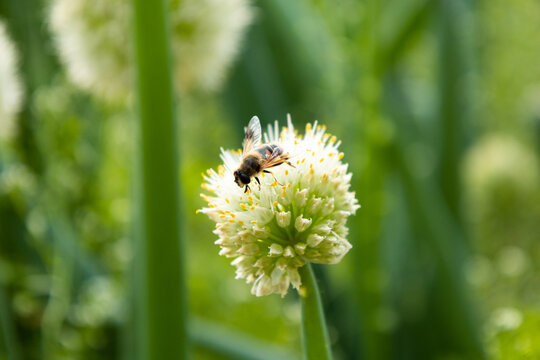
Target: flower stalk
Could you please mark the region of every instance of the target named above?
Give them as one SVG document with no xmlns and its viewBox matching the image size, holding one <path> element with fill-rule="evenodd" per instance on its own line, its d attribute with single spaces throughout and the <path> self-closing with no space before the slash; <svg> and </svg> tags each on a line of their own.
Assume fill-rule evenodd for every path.
<svg viewBox="0 0 540 360">
<path fill-rule="evenodd" d="M 169 30 L 165 0 L 152 1 L 132 0 L 134 49 L 136 64 L 135 71 L 137 87 L 137 127 L 135 183 L 135 204 L 136 218 L 134 222 L 137 245 L 135 266 L 138 282 L 136 292 L 136 323 L 137 351 L 140 360 L 155 359 L 186 359 L 186 331 L 185 290 L 180 241 L 180 227 L 177 148 L 170 61 Z"/>
<path fill-rule="evenodd" d="M 310 264 L 307 264 L 299 269 L 303 285 L 300 292 L 302 311 L 302 341 L 304 353 L 304 358 L 308 360 L 325 360 L 332 359 L 331 348 L 319 290 L 314 272 Z"/>
</svg>

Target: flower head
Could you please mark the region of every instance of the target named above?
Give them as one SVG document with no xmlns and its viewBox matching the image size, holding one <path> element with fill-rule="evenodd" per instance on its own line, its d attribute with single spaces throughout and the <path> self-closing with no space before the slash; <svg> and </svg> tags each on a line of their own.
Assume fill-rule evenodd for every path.
<svg viewBox="0 0 540 360">
<path fill-rule="evenodd" d="M 129 0 L 54 0 L 50 14 L 50 23 L 62 61 L 66 64 L 68 73 L 74 83 L 108 100 L 123 101 L 131 96 L 132 80 L 131 70 L 133 62 L 130 57 L 131 44 L 129 34 Z M 177 89 L 182 93 L 197 89 L 209 91 L 215 90 L 221 85 L 226 71 L 235 57 L 245 29 L 253 17 L 251 9 L 247 0 L 169 0 L 172 34 L 171 39 L 175 73 L 174 82 Z"/>
<path fill-rule="evenodd" d="M 17 55 L 14 47 L 7 35 L 4 24 L 0 22 L 0 139 L 8 137 L 12 135 L 15 129 L 14 121 L 17 113 L 20 109 L 22 98 L 22 88 L 19 77 L 17 75 Z"/>
<path fill-rule="evenodd" d="M 260 188 L 252 182 L 250 191 L 246 193 L 234 181 L 234 171 L 238 168 L 242 158 L 241 152 L 222 149 L 223 165 L 218 166 L 218 171 L 208 170 L 202 187 L 212 194 L 200 194 L 208 202 L 208 207 L 199 210 L 217 223 L 214 233 L 220 237 L 216 242 L 221 248 L 220 254 L 235 259 L 231 262 L 236 268 L 237 278 L 245 278 L 248 283 L 253 283 L 251 292 L 258 296 L 278 293 L 285 296 L 290 284 L 298 290 L 302 282 L 297 269 L 307 263 L 337 264 L 352 246 L 346 239 L 348 231 L 345 220 L 359 208 L 354 193 L 349 191 L 351 174 L 347 172 L 348 166 L 341 161 L 343 156 L 338 150 L 339 142 L 335 137 L 324 132 L 326 127 L 308 124 L 304 135 L 297 135 L 289 117 L 288 124 L 280 132 L 277 120 L 273 126 L 269 125 L 264 137 L 265 142 L 278 145 L 291 156 L 290 160 L 294 168 L 284 163 L 271 169 L 276 179 L 271 176 L 262 174 Z"/>
</svg>

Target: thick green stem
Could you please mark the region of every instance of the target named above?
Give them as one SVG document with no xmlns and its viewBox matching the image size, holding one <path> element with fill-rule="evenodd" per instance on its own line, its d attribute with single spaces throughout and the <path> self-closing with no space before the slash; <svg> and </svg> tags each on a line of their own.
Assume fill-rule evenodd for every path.
<svg viewBox="0 0 540 360">
<path fill-rule="evenodd" d="M 136 318 L 137 353 L 140 359 L 186 359 L 185 290 L 181 255 L 177 147 L 175 126 L 169 42 L 169 30 L 165 0 L 148 1 L 142 0 L 132 0 L 133 12 L 133 34 L 136 65 L 135 72 L 137 83 L 137 123 L 135 197 L 137 251 L 135 269 L 137 275 Z"/>
<path fill-rule="evenodd" d="M 305 359 L 310 360 L 321 360 L 332 359 L 331 349 L 319 290 L 316 279 L 310 264 L 307 264 L 299 269 L 300 274 L 302 281 L 304 290 L 301 294 L 302 312 L 302 339 Z"/>
</svg>

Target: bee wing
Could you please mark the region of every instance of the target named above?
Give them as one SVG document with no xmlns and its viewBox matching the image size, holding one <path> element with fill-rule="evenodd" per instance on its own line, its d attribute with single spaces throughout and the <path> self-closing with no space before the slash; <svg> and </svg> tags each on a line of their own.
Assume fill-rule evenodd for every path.
<svg viewBox="0 0 540 360">
<path fill-rule="evenodd" d="M 283 153 L 282 149 L 278 147 L 275 147 L 271 154 L 269 150 L 267 150 L 267 154 L 265 160 L 262 162 L 261 167 L 262 170 L 274 167 L 280 165 L 290 159 L 290 155 L 287 153 Z"/>
<path fill-rule="evenodd" d="M 245 137 L 243 143 L 243 152 L 244 154 L 257 147 L 261 144 L 261 127 L 260 122 L 257 116 L 253 116 L 245 129 Z"/>
</svg>

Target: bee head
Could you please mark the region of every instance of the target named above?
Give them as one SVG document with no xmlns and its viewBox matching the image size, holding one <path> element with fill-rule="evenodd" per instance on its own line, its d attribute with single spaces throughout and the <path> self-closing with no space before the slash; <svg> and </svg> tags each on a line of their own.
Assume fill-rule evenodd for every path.
<svg viewBox="0 0 540 360">
<path fill-rule="evenodd" d="M 250 177 L 243 173 L 237 170 L 234 173 L 235 179 L 235 183 L 240 187 L 247 185 L 250 183 Z"/>
</svg>

